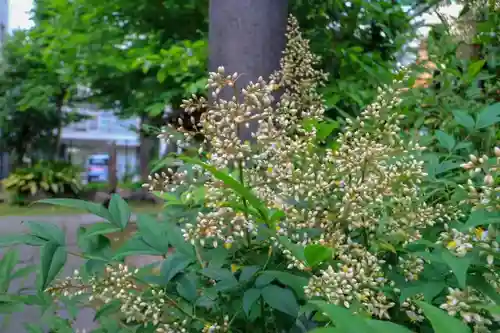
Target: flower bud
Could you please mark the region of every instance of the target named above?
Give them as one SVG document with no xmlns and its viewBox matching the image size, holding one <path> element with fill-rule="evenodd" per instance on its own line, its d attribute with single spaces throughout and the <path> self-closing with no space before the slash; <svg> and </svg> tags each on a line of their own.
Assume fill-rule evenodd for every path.
<svg viewBox="0 0 500 333">
<path fill-rule="evenodd" d="M 469 157 L 472 162 L 476 163 L 478 159 L 477 158 L 475 155 L 471 154 Z"/>
<path fill-rule="evenodd" d="M 487 174 L 484 178 L 484 182 L 485 184 L 490 186 L 493 185 L 494 181 L 494 180 L 491 174 Z"/>
<path fill-rule="evenodd" d="M 495 147 L 494 150 L 495 155 L 496 157 L 500 157 L 500 149 L 499 147 Z"/>
</svg>

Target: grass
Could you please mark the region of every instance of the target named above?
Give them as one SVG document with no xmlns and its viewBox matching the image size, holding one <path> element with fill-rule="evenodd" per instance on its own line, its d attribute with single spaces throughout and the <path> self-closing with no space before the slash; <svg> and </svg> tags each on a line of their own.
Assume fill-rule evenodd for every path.
<svg viewBox="0 0 500 333">
<path fill-rule="evenodd" d="M 4 203 L 0 203 L 0 216 L 29 216 L 52 215 L 68 215 L 85 214 L 86 212 L 82 210 L 79 210 L 66 207 L 39 204 L 35 204 L 31 206 L 15 206 Z M 131 210 L 135 213 L 143 213 L 147 212 L 153 213 L 161 211 L 163 205 L 158 205 L 150 203 L 129 203 Z"/>
</svg>

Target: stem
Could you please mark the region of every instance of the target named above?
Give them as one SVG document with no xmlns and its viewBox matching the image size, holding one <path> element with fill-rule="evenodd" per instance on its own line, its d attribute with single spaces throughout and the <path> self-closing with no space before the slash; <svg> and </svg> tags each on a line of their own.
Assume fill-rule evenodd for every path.
<svg viewBox="0 0 500 333">
<path fill-rule="evenodd" d="M 266 333 L 266 326 L 264 312 L 265 308 L 264 304 L 264 300 L 262 296 L 261 297 L 260 301 L 261 317 L 261 323 L 262 333 Z"/>
<path fill-rule="evenodd" d="M 198 247 L 196 244 L 195 247 L 194 245 L 196 257 L 202 269 L 205 268 L 203 260 Z"/>
</svg>

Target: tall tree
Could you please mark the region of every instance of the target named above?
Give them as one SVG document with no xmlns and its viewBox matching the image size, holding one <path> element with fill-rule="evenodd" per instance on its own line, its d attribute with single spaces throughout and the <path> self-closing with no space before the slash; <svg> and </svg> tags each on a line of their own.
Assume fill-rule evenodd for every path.
<svg viewBox="0 0 500 333">
<path fill-rule="evenodd" d="M 216 0 L 210 0 L 209 25 L 209 44 L 210 54 L 209 67 L 210 71 L 216 71 L 219 66 L 224 66 L 228 74 L 240 73 L 239 85 L 243 86 L 250 81 L 255 82 L 259 76 L 266 78 L 272 73 L 279 68 L 280 59 L 285 46 L 285 37 L 288 9 L 288 0 L 240 0 L 236 1 Z M 241 139 L 249 140 L 251 128 L 247 129 L 242 128 Z"/>
</svg>

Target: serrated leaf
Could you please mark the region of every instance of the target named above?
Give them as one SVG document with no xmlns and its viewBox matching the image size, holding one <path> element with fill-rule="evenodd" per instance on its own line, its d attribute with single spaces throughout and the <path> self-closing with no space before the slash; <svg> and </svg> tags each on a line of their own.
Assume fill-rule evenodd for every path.
<svg viewBox="0 0 500 333">
<path fill-rule="evenodd" d="M 173 279 L 178 273 L 182 272 L 185 268 L 191 264 L 192 259 L 180 253 L 174 253 L 169 255 L 166 260 L 162 263 L 161 272 L 163 282 L 165 285 Z"/>
<path fill-rule="evenodd" d="M 424 314 L 431 324 L 433 328 L 435 333 L 469 333 L 471 332 L 467 325 L 466 325 L 460 320 L 456 318 L 449 316 L 446 312 L 431 305 L 425 302 L 420 301 L 416 301 L 416 304 L 423 310 Z"/>
<path fill-rule="evenodd" d="M 64 266 L 66 262 L 67 257 L 67 253 L 65 247 L 53 242 L 48 242 L 41 248 L 40 281 L 40 289 L 41 291 L 45 290 L 48 285 L 54 280 Z"/>
<path fill-rule="evenodd" d="M 377 333 L 413 333 L 412 331 L 405 327 L 391 322 L 389 321 L 375 320 L 366 320 L 366 322 L 372 329 L 372 330 L 368 332 Z"/>
<path fill-rule="evenodd" d="M 261 293 L 260 289 L 253 288 L 251 289 L 246 290 L 243 296 L 243 309 L 248 318 L 253 304 L 258 300 L 261 295 Z"/>
<path fill-rule="evenodd" d="M 19 260 L 19 255 L 18 251 L 14 250 L 9 250 L 3 254 L 3 256 L 0 261 L 0 293 L 4 293 L 8 291 L 10 283 L 12 279 L 12 273 Z"/>
<path fill-rule="evenodd" d="M 295 296 L 291 290 L 287 289 L 274 285 L 268 285 L 262 289 L 262 293 L 263 299 L 270 307 L 279 311 L 295 317 L 298 315 L 299 309 L 299 305 Z"/>
<path fill-rule="evenodd" d="M 129 207 L 126 201 L 121 198 L 119 194 L 113 194 L 110 201 L 108 210 L 111 218 L 110 222 L 123 230 L 127 225 L 129 221 L 131 216 L 131 212 Z"/>
</svg>

